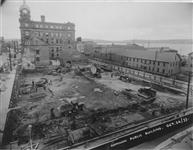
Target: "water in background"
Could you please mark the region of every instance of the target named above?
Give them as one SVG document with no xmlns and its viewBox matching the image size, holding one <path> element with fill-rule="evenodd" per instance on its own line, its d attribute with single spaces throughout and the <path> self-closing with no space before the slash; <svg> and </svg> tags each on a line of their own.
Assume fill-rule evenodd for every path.
<svg viewBox="0 0 193 150">
<path fill-rule="evenodd" d="M 193 52 L 193 44 L 178 44 L 164 43 L 148 43 L 150 44 L 146 43 L 145 44 L 143 43 L 144 44 L 137 43 L 139 44 L 145 46 L 143 47 L 148 47 L 149 44 L 149 47 L 171 47 L 169 48 L 177 50 L 180 55 L 187 55 L 192 52 Z"/>
<path fill-rule="evenodd" d="M 139 42 L 135 43 L 136 44 L 138 44 L 145 47 L 169 47 L 169 48 L 177 50 L 180 55 L 187 55 L 192 52 L 193 52 L 193 44 L 189 44 L 185 43 L 186 44 L 168 43 L 148 43 L 142 42 L 144 43 L 137 43 Z M 111 45 L 112 43 L 104 42 L 106 43 L 99 42 L 96 44 Z M 115 44 L 120 45 L 126 45 L 127 43 L 120 42 L 119 44 L 118 42 L 116 43 L 116 42 L 112 44 L 114 44 L 117 45 Z"/>
</svg>

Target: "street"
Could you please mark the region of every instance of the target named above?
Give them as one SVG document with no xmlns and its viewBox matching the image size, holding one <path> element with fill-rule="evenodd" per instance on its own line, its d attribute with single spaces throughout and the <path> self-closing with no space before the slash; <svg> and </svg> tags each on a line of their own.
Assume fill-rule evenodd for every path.
<svg viewBox="0 0 193 150">
<path fill-rule="evenodd" d="M 15 75 L 16 71 L 14 70 L 8 74 L 4 75 L 6 74 L 2 74 L 6 77 L 6 80 L 3 82 L 1 83 L 4 84 L 6 86 L 6 90 L 5 91 L 0 93 L 0 117 L 1 115 L 0 120 L 0 130 L 3 131 L 4 129 L 7 116 L 8 109 L 11 96 L 12 92 L 13 82 L 14 84 Z M 3 134 L 0 131 L 0 143 L 1 145 L 2 137 Z M 1 73 L 0 75 L 2 75 Z"/>
</svg>

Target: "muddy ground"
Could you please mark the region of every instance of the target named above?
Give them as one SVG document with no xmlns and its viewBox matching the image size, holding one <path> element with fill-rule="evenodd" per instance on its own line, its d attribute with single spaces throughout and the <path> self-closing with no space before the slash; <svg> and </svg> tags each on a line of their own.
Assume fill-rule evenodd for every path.
<svg viewBox="0 0 193 150">
<path fill-rule="evenodd" d="M 48 139 L 52 137 L 68 135 L 68 130 L 75 130 L 90 125 L 96 130 L 98 135 L 113 131 L 121 126 L 144 121 L 156 117 L 151 115 L 150 110 L 156 108 L 160 108 L 161 105 L 171 106 L 178 105 L 181 109 L 184 107 L 185 97 L 181 95 L 176 95 L 169 92 L 157 91 L 158 95 L 156 101 L 152 104 L 144 106 L 145 110 L 132 108 L 133 101 L 122 94 L 115 94 L 115 90 L 119 92 L 126 88 L 138 91 L 137 90 L 145 85 L 139 82 L 127 83 L 119 80 L 117 77 L 111 78 L 110 73 L 103 73 L 101 79 L 89 80 L 82 76 L 76 74 L 73 70 L 65 74 L 50 75 L 39 73 L 24 74 L 21 83 L 31 85 L 32 81 L 36 82 L 43 78 L 47 78 L 50 83 L 46 85 L 46 89 L 42 88 L 29 94 L 20 94 L 19 98 L 17 101 L 17 106 L 10 111 L 8 127 L 10 131 L 7 141 L 13 141 L 18 140 L 20 145 L 29 141 L 29 130 L 28 126 L 32 124 L 32 136 L 33 140 Z M 69 115 L 61 113 L 60 107 L 68 105 L 72 102 L 76 102 L 84 105 L 84 109 Z M 32 98 L 31 95 L 38 93 L 45 96 L 38 98 Z M 51 109 L 53 110 L 54 116 L 52 116 Z"/>
</svg>

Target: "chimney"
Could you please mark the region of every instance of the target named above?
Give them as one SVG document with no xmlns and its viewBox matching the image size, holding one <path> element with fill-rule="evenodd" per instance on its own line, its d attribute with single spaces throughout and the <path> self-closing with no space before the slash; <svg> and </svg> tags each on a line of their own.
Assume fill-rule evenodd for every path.
<svg viewBox="0 0 193 150">
<path fill-rule="evenodd" d="M 43 15 L 41 15 L 41 22 L 45 22 L 45 16 Z"/>
</svg>

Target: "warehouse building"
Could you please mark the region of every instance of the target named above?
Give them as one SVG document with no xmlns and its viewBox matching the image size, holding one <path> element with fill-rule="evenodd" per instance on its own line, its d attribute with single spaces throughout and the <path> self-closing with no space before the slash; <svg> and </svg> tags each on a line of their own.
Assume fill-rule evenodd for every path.
<svg viewBox="0 0 193 150">
<path fill-rule="evenodd" d="M 179 54 L 174 50 L 168 50 L 160 48 L 159 50 L 150 50 L 138 45 L 134 44 L 130 45 L 128 45 L 123 48 L 123 46 L 116 46 L 113 48 L 109 48 L 109 46 L 101 46 L 95 47 L 95 51 L 93 55 L 95 58 L 103 60 L 110 63 L 130 68 L 147 72 L 155 74 L 157 74 L 165 76 L 170 76 L 176 74 L 180 72 L 180 65 L 181 59 Z"/>
</svg>

